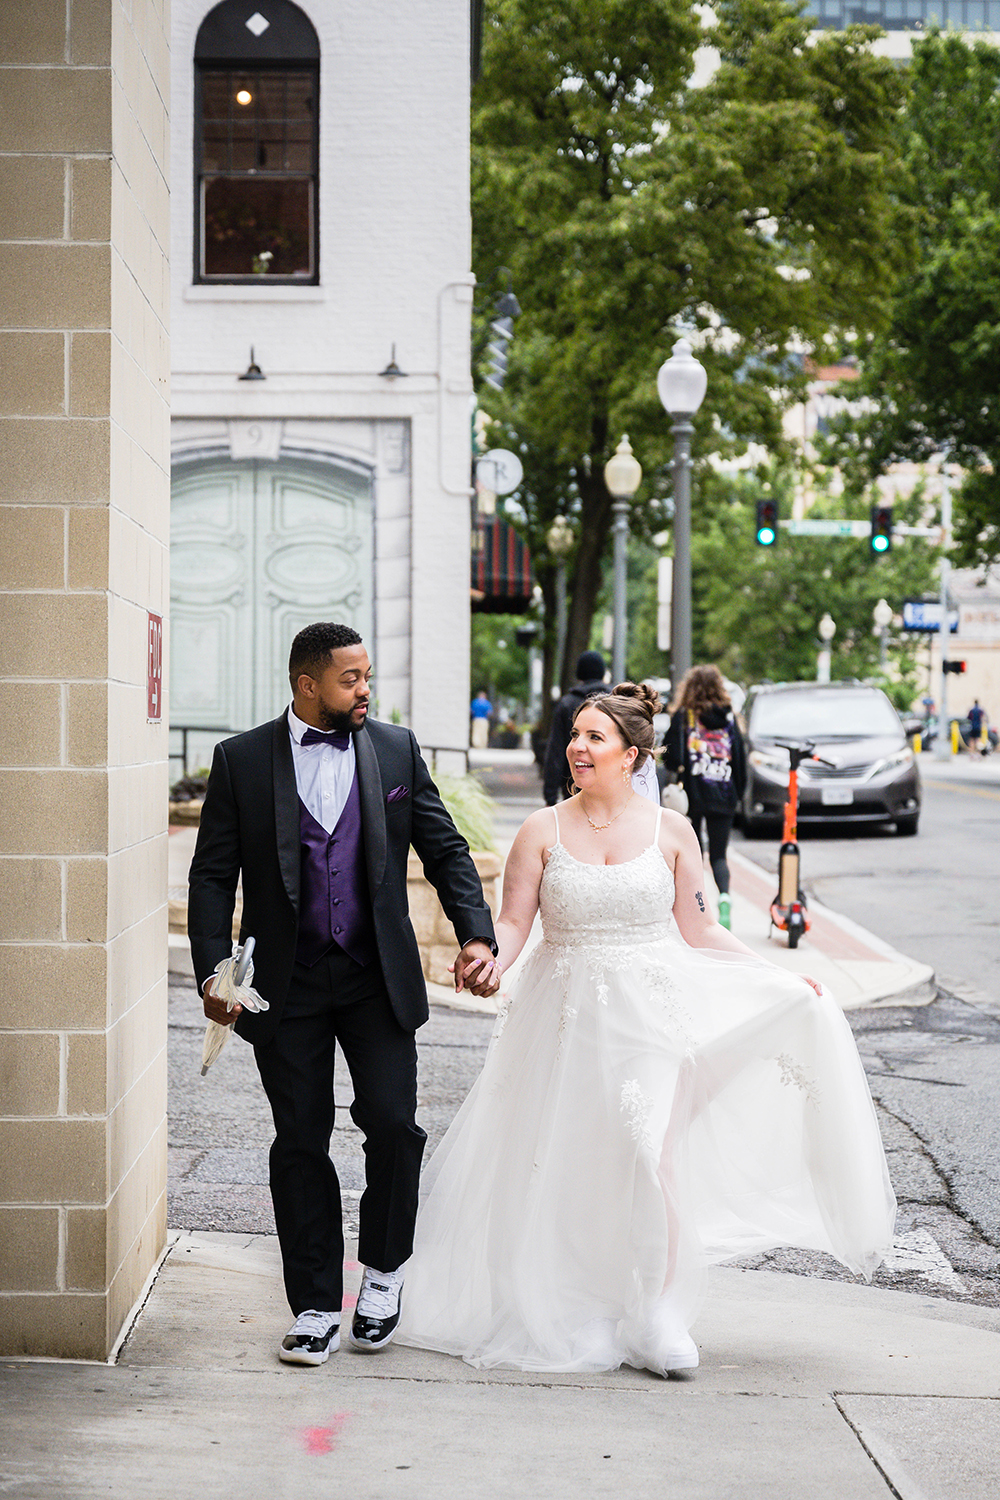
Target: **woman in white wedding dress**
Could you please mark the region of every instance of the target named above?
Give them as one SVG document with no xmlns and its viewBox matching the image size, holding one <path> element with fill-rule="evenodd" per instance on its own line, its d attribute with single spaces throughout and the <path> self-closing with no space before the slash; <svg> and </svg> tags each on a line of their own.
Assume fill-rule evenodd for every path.
<svg viewBox="0 0 1000 1500">
<path fill-rule="evenodd" d="M 853 1271 L 869 1276 L 891 1243 L 895 1206 L 873 1107 L 849 1026 L 835 1002 L 815 984 L 761 960 L 714 920 L 705 896 L 702 852 L 687 820 L 633 793 L 630 776 L 651 755 L 656 695 L 648 688 L 623 683 L 610 695 L 588 701 L 577 714 L 567 755 L 577 793 L 569 802 L 531 814 L 515 838 L 506 867 L 496 963 L 504 969 L 519 956 L 539 909 L 544 931 L 499 1013 L 484 1069 L 424 1173 L 413 1258 L 408 1265 L 398 1341 L 457 1354 L 472 1364 L 536 1371 L 612 1370 L 626 1362 L 664 1375 L 695 1368 L 699 1355 L 689 1333 L 706 1264 L 780 1245 L 827 1251 Z"/>
</svg>

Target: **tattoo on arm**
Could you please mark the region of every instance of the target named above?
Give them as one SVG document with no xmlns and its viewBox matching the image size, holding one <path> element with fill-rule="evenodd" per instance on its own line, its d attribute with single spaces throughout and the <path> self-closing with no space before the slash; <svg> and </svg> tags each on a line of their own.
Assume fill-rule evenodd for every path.
<svg viewBox="0 0 1000 1500">
<path fill-rule="evenodd" d="M 705 903 L 703 894 L 700 890 L 695 892 L 695 899 L 702 914 L 705 912 Z"/>
</svg>

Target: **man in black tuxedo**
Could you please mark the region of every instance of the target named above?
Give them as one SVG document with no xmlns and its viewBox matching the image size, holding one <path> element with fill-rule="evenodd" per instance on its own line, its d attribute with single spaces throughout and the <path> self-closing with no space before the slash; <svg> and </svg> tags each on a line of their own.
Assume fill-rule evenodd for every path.
<svg viewBox="0 0 1000 1500">
<path fill-rule="evenodd" d="M 277 1131 L 270 1155 L 270 1182 L 288 1300 L 297 1319 L 278 1352 L 288 1363 L 321 1364 L 339 1345 L 344 1245 L 339 1181 L 328 1152 L 334 1123 L 334 1042 L 340 1042 L 355 1087 L 351 1116 L 365 1136 L 366 1188 L 360 1203 L 359 1257 L 365 1269 L 350 1339 L 357 1348 L 375 1350 L 389 1342 L 397 1326 L 403 1264 L 410 1257 L 425 1133 L 416 1123 L 416 1029 L 428 1019 L 428 1004 L 416 940 L 407 914 L 406 867 L 411 842 L 460 940 L 455 983 L 486 996 L 499 987 L 492 921 L 469 849 L 442 804 L 411 730 L 368 720 L 371 668 L 361 637 L 347 625 L 315 624 L 297 634 L 288 661 L 293 703 L 278 719 L 217 745 L 189 879 L 188 924 L 195 972 L 209 1019 L 231 1024 L 252 1046 Z M 230 956 L 235 892 L 243 876 L 242 938 L 256 938 L 254 987 L 270 1006 L 264 1013 L 228 1012 L 211 987 L 217 965 Z"/>
</svg>

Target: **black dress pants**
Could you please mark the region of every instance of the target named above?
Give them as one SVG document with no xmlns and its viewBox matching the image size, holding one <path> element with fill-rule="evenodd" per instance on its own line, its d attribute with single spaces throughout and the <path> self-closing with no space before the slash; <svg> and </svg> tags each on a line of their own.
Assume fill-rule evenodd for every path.
<svg viewBox="0 0 1000 1500">
<path fill-rule="evenodd" d="M 270 1185 L 288 1300 L 295 1316 L 308 1309 L 339 1312 L 342 1306 L 344 1244 L 340 1184 L 329 1151 L 335 1112 L 333 1089 L 335 1041 L 341 1046 L 355 1088 L 351 1116 L 364 1135 L 366 1186 L 359 1208 L 359 1260 L 382 1271 L 395 1270 L 410 1257 L 418 1197 L 419 1171 L 426 1135 L 416 1123 L 416 1049 L 414 1036 L 400 1027 L 392 1011 L 378 960 L 362 968 L 338 948 L 310 969 L 296 963 L 285 1008 L 272 1041 L 254 1048 L 258 1070 L 271 1107 L 276 1136 L 270 1152 Z"/>
</svg>

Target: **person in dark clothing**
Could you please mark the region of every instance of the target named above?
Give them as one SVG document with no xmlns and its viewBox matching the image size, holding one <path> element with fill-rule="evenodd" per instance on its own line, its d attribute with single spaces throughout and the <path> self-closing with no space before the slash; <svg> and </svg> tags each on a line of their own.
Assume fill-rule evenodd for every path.
<svg viewBox="0 0 1000 1500">
<path fill-rule="evenodd" d="M 577 662 L 577 683 L 564 694 L 554 709 L 551 731 L 547 743 L 544 763 L 543 786 L 546 806 L 554 806 L 560 799 L 568 796 L 569 774 L 566 754 L 574 717 L 580 706 L 587 698 L 605 691 L 606 663 L 599 652 L 590 650 L 582 653 Z"/>
<path fill-rule="evenodd" d="M 742 736 L 721 676 L 715 665 L 693 666 L 683 677 L 671 708 L 671 720 L 664 744 L 664 764 L 679 774 L 688 799 L 688 816 L 701 841 L 703 823 L 707 829 L 710 864 L 719 893 L 719 924 L 730 928 L 729 869 L 726 857 L 729 836 L 736 810 L 746 786 L 746 758 Z"/>
</svg>

